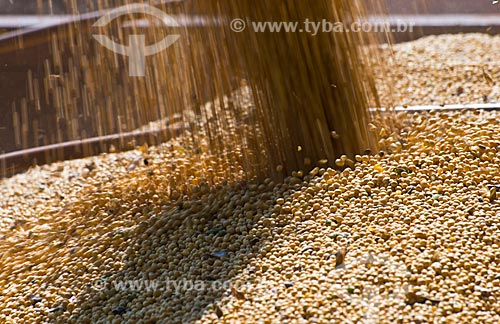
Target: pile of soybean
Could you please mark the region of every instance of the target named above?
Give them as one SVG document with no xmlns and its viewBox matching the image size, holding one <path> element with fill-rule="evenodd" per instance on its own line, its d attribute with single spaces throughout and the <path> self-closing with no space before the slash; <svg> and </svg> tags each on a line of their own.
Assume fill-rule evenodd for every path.
<svg viewBox="0 0 500 324">
<path fill-rule="evenodd" d="M 133 151 L 59 163 L 34 169 L 1 182 L 0 237 L 0 323 L 254 323 L 427 323 L 498 323 L 500 319 L 500 205 L 496 195 L 500 187 L 500 134 L 498 130 L 499 112 L 469 110 L 460 112 L 402 113 L 394 118 L 392 131 L 376 120 L 369 128 L 379 138 L 382 151 L 355 157 L 355 164 L 342 170 L 316 168 L 308 174 L 298 171 L 279 185 L 268 179 L 259 183 L 240 181 L 229 183 L 216 176 L 231 167 L 234 172 L 242 172 L 237 166 L 229 166 L 195 148 L 172 141 L 156 147 L 141 147 Z M 186 195 L 171 184 L 178 173 L 193 175 L 185 186 L 191 186 L 191 195 Z M 213 171 L 214 179 L 201 179 L 198 173 L 209 168 Z"/>
<path fill-rule="evenodd" d="M 500 35 L 493 36 L 486 34 L 472 33 L 470 34 L 451 34 L 426 36 L 414 41 L 396 44 L 391 47 L 384 44 L 382 56 L 386 64 L 376 74 L 378 91 L 383 105 L 433 105 L 483 103 L 495 103 L 500 101 L 500 88 L 497 81 L 500 76 L 500 65 L 496 51 L 500 43 Z"/>
</svg>

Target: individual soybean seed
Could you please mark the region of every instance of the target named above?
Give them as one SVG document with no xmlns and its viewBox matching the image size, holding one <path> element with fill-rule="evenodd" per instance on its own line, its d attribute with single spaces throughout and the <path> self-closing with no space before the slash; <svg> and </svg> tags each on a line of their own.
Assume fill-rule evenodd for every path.
<svg viewBox="0 0 500 324">
<path fill-rule="evenodd" d="M 319 165 L 323 167 L 326 167 L 328 163 L 328 159 L 320 159 L 318 162 Z"/>
<path fill-rule="evenodd" d="M 314 168 L 313 170 L 311 170 L 309 174 L 313 177 L 317 175 L 319 172 L 320 168 L 318 167 Z"/>
<path fill-rule="evenodd" d="M 379 135 L 381 137 L 386 137 L 388 136 L 388 132 L 383 126 L 380 130 Z"/>
<path fill-rule="evenodd" d="M 344 162 L 344 166 L 351 169 L 354 169 L 355 166 L 354 161 L 353 161 L 350 159 L 346 159 Z M 348 176 L 349 169 L 345 169 L 343 172 L 344 175 Z"/>
<path fill-rule="evenodd" d="M 491 187 L 489 193 L 489 199 L 490 203 L 492 203 L 496 200 L 497 196 L 497 191 L 496 187 Z"/>
</svg>

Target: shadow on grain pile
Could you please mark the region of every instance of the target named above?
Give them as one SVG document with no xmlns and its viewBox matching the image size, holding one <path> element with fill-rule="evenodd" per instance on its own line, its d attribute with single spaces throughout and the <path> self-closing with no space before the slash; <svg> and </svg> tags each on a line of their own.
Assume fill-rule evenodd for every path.
<svg viewBox="0 0 500 324">
<path fill-rule="evenodd" d="M 157 193 L 139 194 L 138 199 L 144 199 L 142 210 L 138 209 L 133 220 L 132 230 L 115 229 L 108 232 L 102 231 L 103 236 L 92 245 L 79 247 L 83 251 L 100 251 L 101 257 L 92 252 L 85 266 L 87 270 L 97 267 L 104 270 L 91 282 L 74 282 L 84 290 L 78 296 L 70 317 L 55 317 L 56 321 L 95 322 L 100 320 L 151 323 L 159 321 L 168 323 L 193 322 L 210 313 L 216 318 L 224 312 L 215 304 L 225 295 L 231 294 L 232 279 L 242 272 L 265 244 L 269 231 L 256 229 L 263 219 L 270 216 L 274 204 L 273 183 L 258 186 L 241 183 L 220 185 L 211 190 L 203 186 L 193 197 L 170 201 L 162 205 L 161 212 L 156 215 L 148 215 L 159 203 L 148 197 L 158 197 Z M 107 210 L 111 223 L 121 213 L 127 199 L 117 199 L 117 209 Z M 106 219 L 97 226 L 107 226 Z"/>
</svg>

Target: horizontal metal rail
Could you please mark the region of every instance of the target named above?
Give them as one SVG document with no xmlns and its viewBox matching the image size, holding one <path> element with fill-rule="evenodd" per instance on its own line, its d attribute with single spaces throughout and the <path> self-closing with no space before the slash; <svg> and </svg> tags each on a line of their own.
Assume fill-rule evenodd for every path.
<svg viewBox="0 0 500 324">
<path fill-rule="evenodd" d="M 425 14 L 421 15 L 402 15 L 370 16 L 366 18 L 366 22 L 374 24 L 374 30 L 382 30 L 375 27 L 379 26 L 384 26 L 395 27 L 404 25 L 416 28 L 477 28 L 500 27 L 500 14 L 435 14 Z M 96 19 L 108 12 L 107 10 L 91 12 L 79 15 L 8 15 L 0 16 L 0 28 L 7 29 L 18 29 L 0 35 L 0 40 L 3 39 L 34 31 L 75 22 Z M 183 26 L 220 25 L 221 20 L 195 15 L 177 15 L 172 17 Z M 139 20 L 133 24 L 138 24 L 142 27 L 148 27 L 150 22 L 147 20 Z M 410 33 L 410 30 L 406 30 L 405 33 Z M 122 27 L 129 27 L 127 24 Z"/>
<path fill-rule="evenodd" d="M 399 15 L 377 16 L 371 16 L 366 20 L 375 24 L 375 25 L 388 24 L 392 26 L 405 25 L 419 27 L 479 27 L 500 26 L 500 14 L 424 14 L 420 15 Z"/>
<path fill-rule="evenodd" d="M 473 109 L 489 111 L 496 110 L 500 110 L 500 103 L 489 103 L 487 104 L 461 104 L 439 105 L 433 105 L 411 106 L 397 106 L 393 108 L 370 108 L 370 111 L 375 112 L 395 111 L 398 112 L 415 112 L 438 111 L 452 111 L 469 110 Z"/>
</svg>

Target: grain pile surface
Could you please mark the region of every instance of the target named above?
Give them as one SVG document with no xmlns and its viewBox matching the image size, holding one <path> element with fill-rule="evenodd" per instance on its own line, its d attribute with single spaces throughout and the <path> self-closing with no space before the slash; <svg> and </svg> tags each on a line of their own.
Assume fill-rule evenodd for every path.
<svg viewBox="0 0 500 324">
<path fill-rule="evenodd" d="M 394 118 L 392 132 L 377 119 L 369 127 L 383 150 L 377 154 L 357 156 L 354 166 L 341 156 L 337 164 L 352 165 L 343 171 L 317 168 L 307 175 L 297 171 L 281 185 L 267 179 L 260 183 L 240 181 L 227 182 L 222 179 L 244 177 L 242 167 L 211 156 L 203 139 L 197 139 L 201 146 L 190 145 L 189 134 L 156 147 L 141 147 L 131 152 L 107 154 L 87 159 L 63 162 L 37 168 L 0 182 L 0 323 L 380 323 L 500 323 L 500 205 L 496 195 L 500 185 L 500 135 L 498 128 L 499 112 L 465 112 L 402 113 Z M 208 169 L 212 170 L 210 179 L 200 176 Z"/>
<path fill-rule="evenodd" d="M 500 76 L 500 63 L 496 50 L 500 44 L 500 36 L 492 36 L 485 34 L 460 34 L 454 35 L 429 36 L 410 42 L 393 45 L 394 56 L 391 55 L 391 51 L 387 46 L 384 50 L 389 68 L 385 73 L 379 73 L 378 86 L 382 102 L 386 104 L 394 101 L 395 105 L 429 105 L 483 103 L 491 103 L 500 101 L 500 89 L 497 81 Z"/>
<path fill-rule="evenodd" d="M 2 213 L 20 220 L 2 228 L 0 278 L 2 290 L 0 320 L 5 323 L 40 322 L 76 323 L 279 322 L 327 323 L 336 322 L 444 322 L 497 323 L 500 319 L 499 211 L 496 189 L 500 181 L 500 136 L 497 130 L 498 112 L 465 112 L 399 115 L 398 130 L 393 134 L 376 124 L 372 127 L 387 148 L 376 156 L 358 156 L 354 170 L 314 169 L 310 175 L 296 174 L 280 186 L 268 180 L 260 184 L 223 183 L 211 188 L 203 183 L 197 184 L 192 197 L 167 196 L 168 165 L 185 157 L 183 149 L 168 145 L 92 158 L 93 166 L 86 160 L 54 164 L 2 182 Z M 33 210 L 25 207 L 37 202 Z"/>
</svg>

